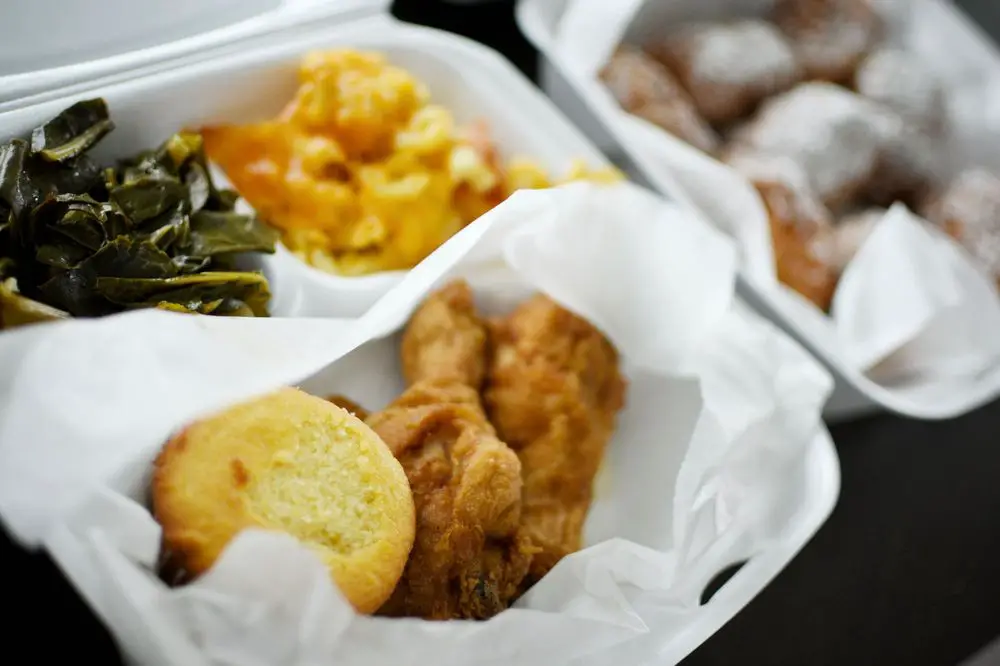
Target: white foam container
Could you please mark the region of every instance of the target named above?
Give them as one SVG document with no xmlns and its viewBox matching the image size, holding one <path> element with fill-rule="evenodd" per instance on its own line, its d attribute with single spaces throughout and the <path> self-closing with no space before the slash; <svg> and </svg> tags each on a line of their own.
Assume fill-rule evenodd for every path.
<svg viewBox="0 0 1000 666">
<path fill-rule="evenodd" d="M 610 164 L 511 64 L 490 50 L 464 38 L 421 27 L 405 25 L 378 11 L 382 2 L 369 2 L 369 16 L 359 18 L 353 1 L 350 14 L 338 16 L 326 9 L 301 28 L 269 33 L 217 49 L 209 58 L 205 53 L 192 54 L 180 60 L 143 67 L 88 85 L 83 84 L 71 95 L 47 95 L 43 101 L 0 114 L 0 131 L 5 135 L 23 134 L 80 98 L 100 96 L 107 100 L 118 128 L 99 145 L 98 154 L 116 157 L 161 141 L 177 129 L 224 121 L 249 122 L 274 116 L 293 95 L 297 84 L 295 73 L 301 55 L 309 49 L 346 44 L 383 51 L 430 86 L 434 100 L 452 110 L 459 123 L 486 118 L 504 155 L 527 155 L 553 173 L 564 173 L 574 160 L 582 159 L 595 168 Z M 264 270 L 273 280 L 274 295 L 273 312 L 286 316 L 359 316 L 399 280 L 403 273 L 383 273 L 360 277 L 342 277 L 328 274 L 302 263 L 281 246 L 276 255 L 264 258 Z"/>
<path fill-rule="evenodd" d="M 836 388 L 824 411 L 827 421 L 842 421 L 885 410 L 916 418 L 932 420 L 951 418 L 986 404 L 1000 394 L 1000 367 L 991 368 L 970 387 L 968 382 L 936 386 L 929 392 L 925 386 L 910 390 L 880 385 L 846 363 L 836 351 L 836 345 L 778 305 L 773 294 L 763 291 L 746 279 L 740 278 L 739 290 L 749 304 L 798 340 L 828 367 L 836 379 Z M 554 46 L 561 19 L 573 0 L 517 0 L 516 17 L 521 30 L 540 53 L 538 77 L 541 87 L 578 127 L 607 154 L 629 161 L 653 188 L 672 198 L 686 200 L 672 176 L 652 157 L 641 150 L 614 121 L 620 110 L 604 95 L 596 94 L 598 82 L 583 79 L 562 61 Z M 936 34 L 918 34 L 914 38 L 948 51 L 948 61 L 953 64 L 955 76 L 965 76 L 970 71 L 994 70 L 1000 75 L 1000 54 L 987 35 L 972 21 L 946 0 L 919 0 L 920 11 L 925 13 L 920 25 L 932 27 Z M 995 163 L 997 158 L 984 155 L 988 163 Z"/>
<path fill-rule="evenodd" d="M 608 164 L 606 157 L 509 63 L 493 51 L 470 40 L 436 30 L 404 24 L 385 14 L 388 3 L 381 0 L 354 0 L 350 2 L 315 5 L 312 12 L 297 8 L 295 21 L 284 15 L 272 22 L 251 20 L 256 28 L 222 29 L 211 40 L 203 34 L 189 38 L 184 49 L 176 45 L 153 47 L 176 55 L 154 61 L 148 53 L 115 56 L 124 68 L 59 90 L 43 90 L 0 113 L 0 138 L 22 134 L 80 98 L 103 96 L 108 102 L 117 128 L 97 149 L 107 157 L 119 156 L 155 145 L 179 128 L 217 121 L 250 121 L 270 116 L 282 106 L 296 88 L 295 71 L 300 55 L 311 48 L 350 46 L 380 50 L 428 84 L 435 100 L 452 109 L 458 120 L 488 119 L 502 153 L 531 155 L 549 170 L 564 171 L 572 160 L 582 158 L 595 167 Z M 689 625 L 664 647 L 659 664 L 678 663 L 741 610 L 780 572 L 829 516 L 839 494 L 839 465 L 831 437 L 824 430 L 812 440 L 802 477 L 806 498 L 780 538 L 767 543 L 693 616 Z M 303 265 L 283 250 L 264 263 L 276 294 L 271 308 L 279 316 L 329 316 L 364 309 L 399 278 L 391 273 L 355 281 L 328 276 Z M 168 655 L 127 654 L 134 663 L 177 663 Z"/>
<path fill-rule="evenodd" d="M 147 65 L 159 63 L 226 42 L 231 42 L 302 21 L 300 15 L 333 8 L 331 4 L 312 0 L 110 0 L 95 3 L 70 0 L 29 0 L 5 3 L 0 28 L 0 102 L 10 102 Z M 338 3 L 334 11 L 341 12 L 353 5 L 364 7 L 371 2 L 346 0 Z"/>
</svg>

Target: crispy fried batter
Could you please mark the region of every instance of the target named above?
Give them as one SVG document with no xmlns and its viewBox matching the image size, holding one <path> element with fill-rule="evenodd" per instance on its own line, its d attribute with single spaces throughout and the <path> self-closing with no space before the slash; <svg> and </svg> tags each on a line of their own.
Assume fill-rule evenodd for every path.
<svg viewBox="0 0 1000 666">
<path fill-rule="evenodd" d="M 592 482 L 598 470 L 617 415 L 624 402 L 625 382 L 619 373 L 617 352 L 608 340 L 589 323 L 562 308 L 546 297 L 540 295 L 522 304 L 511 315 L 492 324 L 493 349 L 488 370 L 485 400 L 490 418 L 500 437 L 517 452 L 522 468 L 523 487 L 522 526 L 539 552 L 533 558 L 529 579 L 538 580 L 564 556 L 581 548 L 582 528 L 592 497 Z"/>
<path fill-rule="evenodd" d="M 404 379 L 411 385 L 423 380 L 447 380 L 477 389 L 481 386 L 485 372 L 486 334 L 485 327 L 476 312 L 472 291 L 465 281 L 453 281 L 429 297 L 415 314 L 403 335 L 401 349 Z"/>
<path fill-rule="evenodd" d="M 367 423 L 383 438 L 405 469 L 414 497 L 417 513 L 416 538 L 405 573 L 381 613 L 394 616 L 415 616 L 431 619 L 470 618 L 485 619 L 505 609 L 517 595 L 530 564 L 533 548 L 520 529 L 521 491 L 521 466 L 516 454 L 498 439 L 483 410 L 478 391 L 483 375 L 486 336 L 484 326 L 475 313 L 468 285 L 454 282 L 429 298 L 413 317 L 404 335 L 402 354 L 409 389 L 382 412 L 372 415 Z"/>
<path fill-rule="evenodd" d="M 498 439 L 484 416 L 476 390 L 466 386 L 428 381 L 415 384 L 388 408 L 367 421 L 390 447 L 407 472 L 417 509 L 417 535 L 404 576 L 381 613 L 438 619 L 461 618 L 487 618 L 505 609 L 516 594 L 531 560 L 529 544 L 519 533 L 521 490 L 520 465 L 516 455 Z"/>
</svg>

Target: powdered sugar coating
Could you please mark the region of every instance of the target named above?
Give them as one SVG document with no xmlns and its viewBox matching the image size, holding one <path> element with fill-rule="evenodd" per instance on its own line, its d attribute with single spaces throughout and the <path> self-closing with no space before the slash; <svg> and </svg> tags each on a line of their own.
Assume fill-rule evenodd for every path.
<svg viewBox="0 0 1000 666">
<path fill-rule="evenodd" d="M 719 138 L 697 111 L 693 101 L 669 71 L 660 63 L 638 49 L 626 46 L 619 49 L 601 72 L 601 78 L 623 109 L 656 125 L 705 152 L 713 152 L 718 148 Z"/>
<path fill-rule="evenodd" d="M 923 212 L 926 219 L 940 226 L 957 239 L 985 269 L 994 275 L 1000 277 L 1000 178 L 985 169 L 973 168 L 960 173 L 942 194 L 930 202 Z"/>
<path fill-rule="evenodd" d="M 851 80 L 860 62 L 879 39 L 881 31 L 881 20 L 867 0 L 778 0 L 773 17 L 778 27 L 788 36 L 797 55 L 809 78 L 840 82 Z"/>
<path fill-rule="evenodd" d="M 823 202 L 833 208 L 855 197 L 872 175 L 883 137 L 889 133 L 892 119 L 881 115 L 875 106 L 863 98 L 837 85 L 819 82 L 805 83 L 767 102 L 752 122 L 739 130 L 734 138 L 737 144 L 756 152 L 784 156 L 798 163 L 806 174 L 812 188 Z"/>
<path fill-rule="evenodd" d="M 935 132 L 941 129 L 945 115 L 945 102 L 944 91 L 940 81 L 914 54 L 895 48 L 882 48 L 871 54 L 861 65 L 856 76 L 856 88 L 860 94 L 886 106 L 902 116 L 904 120 L 915 125 L 924 131 Z"/>
<path fill-rule="evenodd" d="M 787 89 L 801 79 L 801 69 L 789 44 L 774 26 L 761 20 L 749 19 L 729 23 L 693 24 L 686 26 L 668 38 L 664 43 L 653 48 L 653 53 L 669 64 L 678 75 L 703 115 L 712 123 L 727 123 L 747 113 L 764 98 Z"/>
</svg>

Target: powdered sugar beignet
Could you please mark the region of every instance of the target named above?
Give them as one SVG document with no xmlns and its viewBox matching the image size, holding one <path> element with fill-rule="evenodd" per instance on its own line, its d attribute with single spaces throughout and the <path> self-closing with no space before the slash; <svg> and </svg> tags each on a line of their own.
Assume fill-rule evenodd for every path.
<svg viewBox="0 0 1000 666">
<path fill-rule="evenodd" d="M 637 48 L 625 46 L 617 51 L 601 73 L 601 78 L 623 109 L 660 127 L 704 152 L 714 153 L 719 145 L 719 138 L 698 112 L 691 98 L 663 65 Z"/>
<path fill-rule="evenodd" d="M 818 82 L 801 85 L 766 102 L 754 119 L 735 133 L 734 145 L 760 153 L 780 155 L 791 159 L 803 169 L 814 192 L 828 207 L 835 208 L 854 199 L 870 179 L 875 168 L 883 138 L 888 132 L 885 126 L 887 121 L 869 101 L 837 85 Z"/>
<path fill-rule="evenodd" d="M 765 98 L 788 89 L 802 79 L 802 71 L 790 46 L 778 29 L 764 21 L 751 19 L 726 23 L 692 24 L 684 27 L 659 44 L 651 46 L 650 51 L 673 70 L 692 97 L 700 113 L 712 124 L 725 124 L 734 121 L 750 112 Z"/>
<path fill-rule="evenodd" d="M 1000 279 L 1000 177 L 982 168 L 971 168 L 959 174 L 944 191 L 929 200 L 922 209 L 923 216 L 946 231 L 964 246 L 983 269 Z"/>
<path fill-rule="evenodd" d="M 778 0 L 772 19 L 790 40 L 794 50 L 809 79 L 837 82 L 850 82 L 858 66 L 882 35 L 882 22 L 868 0 Z"/>
<path fill-rule="evenodd" d="M 832 216 L 811 191 L 805 175 L 795 162 L 785 157 L 742 152 L 729 155 L 727 162 L 749 179 L 758 191 L 767 210 L 775 258 L 775 267 L 779 281 L 795 290 L 824 311 L 829 310 L 839 275 L 814 248 L 816 239 L 824 236 L 831 227 Z"/>
</svg>

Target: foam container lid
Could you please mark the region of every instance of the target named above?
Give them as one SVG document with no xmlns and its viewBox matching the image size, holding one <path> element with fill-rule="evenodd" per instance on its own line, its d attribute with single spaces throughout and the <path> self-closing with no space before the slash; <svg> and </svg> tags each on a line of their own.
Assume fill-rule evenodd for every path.
<svg viewBox="0 0 1000 666">
<path fill-rule="evenodd" d="M 388 10 L 392 0 L 171 0 L 103 0 L 97 3 L 84 0 L 32 0 L 28 2 L 8 3 L 0 27 L 0 111 L 37 102 L 47 94 L 65 94 L 67 88 L 107 77 L 122 77 L 139 68 L 186 56 L 293 26 L 330 19 L 343 20 L 352 15 L 374 14 Z M 45 26 L 41 35 L 37 26 Z"/>
</svg>

